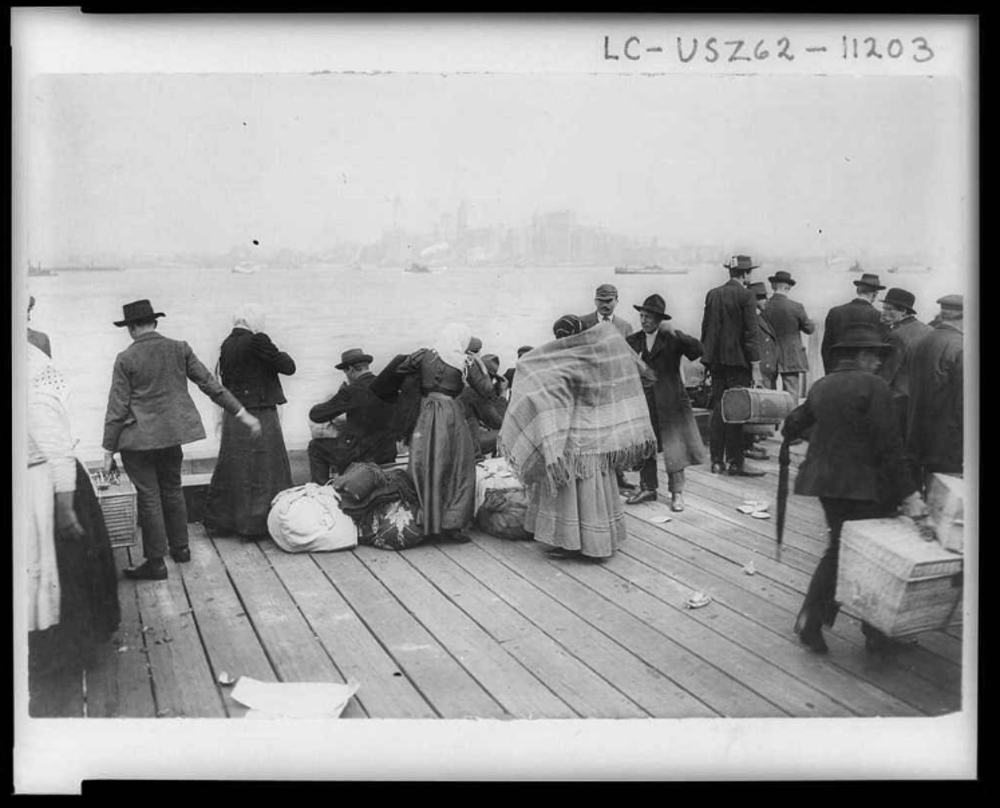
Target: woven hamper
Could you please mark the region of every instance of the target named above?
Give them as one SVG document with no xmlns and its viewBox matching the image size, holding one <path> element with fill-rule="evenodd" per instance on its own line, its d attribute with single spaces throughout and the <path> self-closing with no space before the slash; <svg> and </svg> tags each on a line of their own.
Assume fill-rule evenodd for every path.
<svg viewBox="0 0 1000 808">
<path fill-rule="evenodd" d="M 843 608 L 891 637 L 900 637 L 943 628 L 961 617 L 963 558 L 943 549 L 938 542 L 924 540 L 915 524 L 906 517 L 845 522 L 841 537 L 836 598 Z"/>
<path fill-rule="evenodd" d="M 137 496 L 135 487 L 124 473 L 117 477 L 108 478 L 100 473 L 94 473 L 91 477 L 103 513 L 112 548 L 127 547 L 136 545 L 137 519 Z"/>
</svg>

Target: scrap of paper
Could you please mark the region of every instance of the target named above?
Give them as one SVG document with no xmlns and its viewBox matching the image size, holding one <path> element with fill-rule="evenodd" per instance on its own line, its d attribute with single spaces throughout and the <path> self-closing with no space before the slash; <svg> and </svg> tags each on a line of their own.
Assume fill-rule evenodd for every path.
<svg viewBox="0 0 1000 808">
<path fill-rule="evenodd" d="M 258 718 L 338 718 L 359 687 L 359 683 L 353 681 L 345 684 L 310 682 L 262 682 L 242 675 L 231 692 L 232 697 L 250 709 L 246 717 Z"/>
</svg>

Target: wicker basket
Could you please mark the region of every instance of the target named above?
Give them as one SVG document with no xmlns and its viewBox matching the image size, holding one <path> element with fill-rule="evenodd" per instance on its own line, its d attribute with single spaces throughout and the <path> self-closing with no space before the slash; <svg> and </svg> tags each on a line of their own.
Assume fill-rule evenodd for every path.
<svg viewBox="0 0 1000 808">
<path fill-rule="evenodd" d="M 99 472 L 90 475 L 103 513 L 112 548 L 133 546 L 136 542 L 137 522 L 137 500 L 136 489 L 127 476 L 123 474 L 108 477 Z"/>
<path fill-rule="evenodd" d="M 893 638 L 943 628 L 961 615 L 962 587 L 962 558 L 945 550 L 937 541 L 925 541 L 915 524 L 906 518 L 847 521 L 842 530 L 836 596 L 843 608 Z"/>
</svg>

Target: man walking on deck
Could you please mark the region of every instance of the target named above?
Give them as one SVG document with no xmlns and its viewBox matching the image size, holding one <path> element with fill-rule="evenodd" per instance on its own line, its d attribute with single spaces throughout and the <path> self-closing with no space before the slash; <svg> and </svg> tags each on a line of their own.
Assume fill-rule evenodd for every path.
<svg viewBox="0 0 1000 808">
<path fill-rule="evenodd" d="M 722 396 L 726 390 L 735 387 L 763 386 L 760 356 L 756 296 L 746 288 L 752 270 L 757 268 L 748 255 L 736 255 L 723 267 L 728 268 L 730 279 L 726 284 L 710 290 L 706 297 L 701 339 L 704 349 L 702 361 L 711 375 L 712 395 L 711 401 L 710 436 L 711 472 L 724 473 L 728 462 L 728 474 L 735 476 L 762 476 L 763 472 L 745 468 L 742 424 L 724 424 L 721 409 Z"/>
<path fill-rule="evenodd" d="M 201 418 L 188 392 L 188 380 L 195 382 L 204 394 L 237 418 L 258 439 L 261 433 L 260 423 L 202 364 L 186 342 L 166 338 L 157 332 L 157 319 L 166 315 L 155 311 L 147 299 L 124 305 L 122 319 L 113 325 L 127 328 L 133 343 L 116 357 L 106 413 L 103 442 L 105 471 L 111 471 L 114 453 L 119 451 L 125 470 L 136 489 L 139 525 L 142 529 L 144 564 L 124 571 L 125 576 L 137 580 L 164 580 L 169 576 L 164 559 L 168 551 L 176 563 L 189 562 L 187 511 L 181 483 L 182 445 L 206 438 Z"/>
</svg>

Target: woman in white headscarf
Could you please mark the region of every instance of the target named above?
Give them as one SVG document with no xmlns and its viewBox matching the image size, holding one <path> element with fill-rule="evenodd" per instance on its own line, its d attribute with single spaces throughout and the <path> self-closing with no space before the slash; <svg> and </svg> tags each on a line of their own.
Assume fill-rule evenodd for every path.
<svg viewBox="0 0 1000 808">
<path fill-rule="evenodd" d="M 292 357 L 278 349 L 264 330 L 265 316 L 261 306 L 250 304 L 238 308 L 233 317 L 233 330 L 221 346 L 219 368 L 222 383 L 261 424 L 261 436 L 255 440 L 228 411 L 224 414 L 218 459 L 209 489 L 203 523 L 214 533 L 221 535 L 238 535 L 251 538 L 267 535 L 267 518 L 273 496 L 292 486 L 291 469 L 276 408 L 286 402 L 278 375 L 293 375 L 297 367 Z"/>
<path fill-rule="evenodd" d="M 28 573 L 29 685 L 33 698 L 44 686 L 45 676 L 60 671 L 80 672 L 91 660 L 97 644 L 108 639 L 120 621 L 115 564 L 103 515 L 87 472 L 75 457 L 69 420 L 67 387 L 61 374 L 40 349 L 28 343 L 28 528 L 25 535 Z"/>
<path fill-rule="evenodd" d="M 470 525 L 474 517 L 476 479 L 473 440 L 459 396 L 467 384 L 492 402 L 497 398 L 487 372 L 467 352 L 472 334 L 465 324 L 453 323 L 444 328 L 434 348 L 417 350 L 396 368 L 396 374 L 415 374 L 419 376 L 421 396 L 420 412 L 410 440 L 409 469 L 417 491 L 421 510 L 421 523 L 425 536 L 439 536 L 459 543 L 470 540 L 462 531 Z"/>
</svg>

